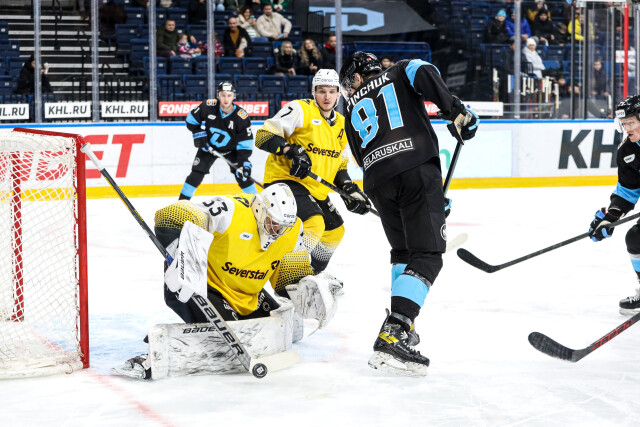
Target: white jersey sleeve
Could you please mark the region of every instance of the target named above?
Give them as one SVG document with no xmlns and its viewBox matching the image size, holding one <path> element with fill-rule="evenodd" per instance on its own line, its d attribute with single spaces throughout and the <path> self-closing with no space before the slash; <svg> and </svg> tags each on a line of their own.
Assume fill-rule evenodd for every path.
<svg viewBox="0 0 640 427">
<path fill-rule="evenodd" d="M 282 129 L 282 130 L 286 139 L 292 135 L 296 128 L 302 127 L 304 123 L 304 112 L 298 101 L 291 101 L 272 118 L 265 121 L 276 127 L 274 129 Z"/>
<path fill-rule="evenodd" d="M 195 204 L 199 209 L 207 214 L 209 218 L 209 232 L 213 234 L 214 232 L 223 233 L 229 228 L 232 220 L 235 208 L 235 203 L 231 198 L 224 196 L 218 196 L 200 203 Z"/>
</svg>

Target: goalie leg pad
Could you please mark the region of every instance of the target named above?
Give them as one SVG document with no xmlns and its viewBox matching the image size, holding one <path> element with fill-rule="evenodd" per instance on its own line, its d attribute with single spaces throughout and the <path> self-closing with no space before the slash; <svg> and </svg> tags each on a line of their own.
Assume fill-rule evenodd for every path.
<svg viewBox="0 0 640 427">
<path fill-rule="evenodd" d="M 319 328 L 325 327 L 330 321 L 337 310 L 337 301 L 338 295 L 342 289 L 342 284 L 337 280 L 332 280 L 316 276 L 306 276 L 299 283 L 287 286 L 286 289 L 289 294 L 298 314 L 304 319 L 314 319 L 319 321 Z"/>
<path fill-rule="evenodd" d="M 196 324 L 163 324 L 154 326 L 148 333 L 149 343 L 149 358 L 153 379 L 190 375 L 202 375 L 247 372 L 213 325 L 209 323 L 198 323 Z M 282 307 L 269 317 L 227 322 L 253 358 L 259 358 L 283 352 L 291 348 L 292 333 L 290 320 L 286 322 L 285 317 L 292 319 L 292 308 L 289 302 L 289 308 L 281 311 Z"/>
</svg>

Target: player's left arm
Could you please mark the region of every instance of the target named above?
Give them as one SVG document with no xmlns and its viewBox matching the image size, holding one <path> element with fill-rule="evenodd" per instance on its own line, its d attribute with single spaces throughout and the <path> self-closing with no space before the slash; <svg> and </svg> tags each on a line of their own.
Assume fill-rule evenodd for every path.
<svg viewBox="0 0 640 427">
<path fill-rule="evenodd" d="M 249 159 L 252 153 L 254 142 L 251 126 L 251 122 L 248 115 L 244 109 L 238 108 L 237 114 L 239 119 L 236 128 L 236 132 L 234 136 L 236 140 L 236 162 L 239 167 L 236 173 L 242 175 L 245 181 L 251 176 L 252 164 Z"/>
<path fill-rule="evenodd" d="M 463 140 L 467 140 L 474 137 L 478 127 L 479 121 L 477 114 L 470 109 L 467 109 L 458 98 L 452 95 L 443 80 L 438 69 L 432 64 L 422 60 L 415 59 L 408 62 L 405 68 L 405 74 L 409 82 L 416 92 L 422 95 L 425 99 L 434 103 L 440 110 L 439 116 L 444 119 L 455 124 L 460 127 L 460 134 Z"/>
</svg>

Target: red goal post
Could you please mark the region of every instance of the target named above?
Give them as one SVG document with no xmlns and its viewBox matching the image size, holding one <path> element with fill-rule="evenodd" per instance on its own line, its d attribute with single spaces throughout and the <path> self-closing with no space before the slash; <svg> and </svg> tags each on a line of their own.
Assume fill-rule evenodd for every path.
<svg viewBox="0 0 640 427">
<path fill-rule="evenodd" d="M 11 131 L 0 132 L 0 242 L 0 379 L 66 373 L 89 367 L 89 349 L 87 271 L 85 156 L 80 150 L 84 139 L 79 135 L 32 129 L 15 128 Z"/>
</svg>

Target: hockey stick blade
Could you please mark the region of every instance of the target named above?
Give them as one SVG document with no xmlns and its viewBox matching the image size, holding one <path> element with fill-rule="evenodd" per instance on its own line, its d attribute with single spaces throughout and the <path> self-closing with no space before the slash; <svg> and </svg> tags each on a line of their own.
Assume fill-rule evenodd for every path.
<svg viewBox="0 0 640 427">
<path fill-rule="evenodd" d="M 531 345 L 538 350 L 550 356 L 575 363 L 602 346 L 626 330 L 634 324 L 640 319 L 640 312 L 633 316 L 602 337 L 583 349 L 574 350 L 560 344 L 542 333 L 536 332 L 529 333 L 528 339 Z"/>
<path fill-rule="evenodd" d="M 481 260 L 470 252 L 463 248 L 457 249 L 457 254 L 461 259 L 474 267 L 479 269 L 488 273 L 492 273 L 501 269 L 503 267 L 499 266 L 491 265 Z"/>
</svg>

